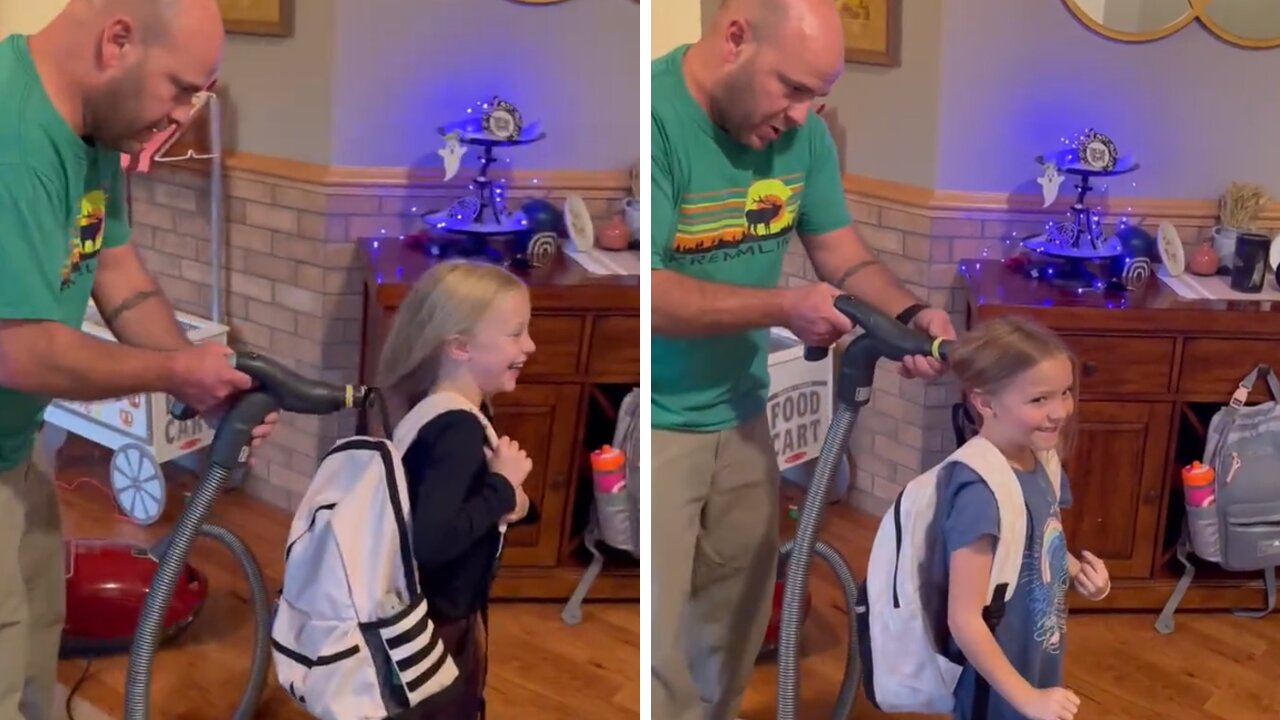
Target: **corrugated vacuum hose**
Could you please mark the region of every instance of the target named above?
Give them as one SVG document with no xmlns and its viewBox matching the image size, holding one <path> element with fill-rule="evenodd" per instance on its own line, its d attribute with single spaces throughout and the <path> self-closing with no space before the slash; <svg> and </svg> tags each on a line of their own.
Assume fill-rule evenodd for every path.
<svg viewBox="0 0 1280 720">
<path fill-rule="evenodd" d="M 875 370 L 880 359 L 899 361 L 908 356 L 921 355 L 944 361 L 951 341 L 933 339 L 907 325 L 908 319 L 894 319 L 853 296 L 843 295 L 834 298 L 834 306 L 861 331 L 841 354 L 835 389 L 835 410 L 822 447 L 815 471 L 806 491 L 794 538 L 781 547 L 786 569 L 779 632 L 777 688 L 777 720 L 795 720 L 799 693 L 798 657 L 801 620 L 808 589 L 808 577 L 811 557 L 815 554 L 832 567 L 843 590 L 849 619 L 848 647 L 845 670 L 832 718 L 846 720 L 851 714 L 860 680 L 860 648 L 857 628 L 858 596 L 857 584 L 844 558 L 832 547 L 816 539 L 827 500 L 829 485 L 847 448 L 860 409 L 870 402 Z M 813 362 L 825 358 L 828 347 L 806 347 L 805 358 Z"/>
<path fill-rule="evenodd" d="M 781 720 L 795 720 L 799 693 L 798 664 L 802 612 L 807 594 L 810 559 L 815 554 L 826 562 L 834 572 L 843 591 L 849 619 L 846 665 L 833 717 L 843 720 L 852 712 L 859 681 L 859 647 L 854 609 L 857 602 L 857 584 L 843 556 L 832 547 L 816 538 L 830 483 L 846 447 L 857 416 L 857 409 L 842 405 L 837 408 L 820 452 L 816 470 L 807 488 L 795 537 L 782 545 L 781 554 L 786 564 L 777 658 L 777 717 Z"/>
<path fill-rule="evenodd" d="M 266 682 L 270 659 L 269 642 L 271 607 L 261 569 L 250 550 L 236 535 L 221 527 L 204 524 L 231 473 L 228 469 L 211 463 L 205 476 L 196 489 L 174 532 L 153 551 L 161 560 L 147 595 L 130 653 L 126 685 L 125 719 L 140 720 L 148 717 L 152 660 L 161 640 L 164 615 L 177 584 L 183 576 L 191 546 L 198 535 L 209 537 L 223 544 L 236 559 L 248 580 L 254 631 L 252 663 L 249 672 L 249 681 L 234 716 L 234 720 L 247 720 L 255 715 Z"/>
<path fill-rule="evenodd" d="M 330 384 L 310 380 L 257 353 L 239 353 L 231 357 L 233 366 L 251 377 L 255 386 L 237 397 L 218 425 L 209 452 L 209 465 L 172 533 L 151 551 L 152 557 L 159 558 L 159 567 L 153 577 L 130 651 L 126 681 L 125 720 L 145 720 L 149 718 L 152 662 L 162 634 L 163 619 L 178 581 L 183 576 L 192 544 L 199 534 L 213 538 L 229 549 L 244 571 L 249 584 L 254 628 L 253 658 L 248 682 L 232 720 L 250 720 L 256 713 L 268 674 L 271 605 L 260 566 L 245 543 L 227 529 L 205 523 L 231 475 L 247 461 L 253 430 L 275 411 L 323 415 L 349 408 L 365 409 L 373 389 L 360 386 Z M 169 411 L 177 419 L 191 419 L 196 415 L 178 403 Z M 390 430 L 385 407 L 381 407 L 384 432 Z"/>
</svg>

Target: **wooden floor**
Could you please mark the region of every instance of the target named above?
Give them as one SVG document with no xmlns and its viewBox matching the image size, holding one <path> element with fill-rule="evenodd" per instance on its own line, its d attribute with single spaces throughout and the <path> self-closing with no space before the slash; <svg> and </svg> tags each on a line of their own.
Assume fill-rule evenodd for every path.
<svg viewBox="0 0 1280 720">
<path fill-rule="evenodd" d="M 487 697 L 490 718 L 537 720 L 635 718 L 639 717 L 639 606 L 635 603 L 586 605 L 583 624 L 571 627 L 559 620 L 561 605 L 505 602 L 494 605 L 490 617 L 490 666 Z M 245 683 L 252 636 L 248 622 L 247 585 L 228 551 L 204 539 L 196 543 L 190 562 L 208 575 L 211 591 L 204 611 L 184 636 L 160 651 L 153 663 L 152 716 L 172 720 L 206 720 L 231 717 Z M 101 483 L 109 454 L 72 436 L 60 455 L 58 478 L 67 537 L 105 537 L 145 542 L 157 539 L 176 518 L 181 506 L 179 480 L 171 482 L 169 514 L 155 526 L 143 529 L 118 516 L 110 496 Z M 234 492 L 216 505 L 212 521 L 233 531 L 248 543 L 262 565 L 270 593 L 280 588 L 282 554 L 289 521 L 287 514 Z M 88 676 L 75 695 L 113 717 L 122 717 L 127 656 L 93 660 Z M 258 717 L 276 720 L 300 720 L 307 717 L 277 685 L 271 673 Z M 83 660 L 64 660 L 59 667 L 59 681 L 69 689 L 86 668 Z"/>
<path fill-rule="evenodd" d="M 1155 614 L 1072 613 L 1068 626 L 1066 684 L 1081 697 L 1080 720 L 1274 720 L 1280 717 L 1280 615 L 1280 611 L 1261 620 L 1237 618 L 1227 613 L 1177 613 L 1175 633 L 1165 637 L 1154 630 Z M 830 717 L 842 674 L 849 619 L 834 574 L 820 561 L 815 561 L 811 586 L 815 611 L 802 634 L 805 656 L 800 665 L 800 702 L 796 717 L 817 720 Z M 862 577 L 878 521 L 842 506 L 830 506 L 824 516 L 822 538 L 846 556 L 856 576 Z M 776 671 L 771 659 L 759 662 L 740 714 L 744 720 L 772 720 L 775 716 Z M 859 691 L 853 718 L 894 718 L 924 720 L 928 715 L 887 715 L 872 708 Z"/>
</svg>

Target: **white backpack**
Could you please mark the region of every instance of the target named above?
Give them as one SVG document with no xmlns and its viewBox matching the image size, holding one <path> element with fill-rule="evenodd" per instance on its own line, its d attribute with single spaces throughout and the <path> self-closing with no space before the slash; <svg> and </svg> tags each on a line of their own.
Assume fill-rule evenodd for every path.
<svg viewBox="0 0 1280 720">
<path fill-rule="evenodd" d="M 493 430 L 474 406 L 459 396 L 440 392 L 421 401 L 397 426 L 392 440 L 359 434 L 338 441 L 321 461 L 292 521 L 285 556 L 283 585 L 271 631 L 274 663 L 278 681 L 310 715 L 325 720 L 380 720 L 437 699 L 445 702 L 459 675 L 454 659 L 448 655 L 427 612 L 412 544 L 412 522 L 402 456 L 427 421 L 448 410 L 467 409 L 482 420 L 491 443 L 495 442 Z"/>
<path fill-rule="evenodd" d="M 994 610 L 996 623 L 1005 603 L 1013 595 L 1019 576 L 1027 534 L 1027 511 L 1021 487 L 1006 458 L 987 439 L 976 435 L 937 465 L 910 481 L 882 520 L 874 540 L 865 581 L 859 589 L 857 614 L 864 692 L 874 706 L 887 713 L 951 714 L 954 706 L 954 690 L 963 668 L 947 657 L 945 648 L 937 647 L 939 637 L 921 600 L 927 558 L 940 546 L 935 516 L 940 475 L 948 464 L 960 462 L 972 468 L 987 482 L 997 501 L 1000 529 L 987 596 L 988 610 Z M 1062 469 L 1056 451 L 1039 455 L 1058 496 Z"/>
</svg>

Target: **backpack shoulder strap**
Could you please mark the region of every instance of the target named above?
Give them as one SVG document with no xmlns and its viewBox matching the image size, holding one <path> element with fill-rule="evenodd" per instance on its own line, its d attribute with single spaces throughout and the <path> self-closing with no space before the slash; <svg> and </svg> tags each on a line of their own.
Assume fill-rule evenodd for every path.
<svg viewBox="0 0 1280 720">
<path fill-rule="evenodd" d="M 488 420 L 475 405 L 460 395 L 446 390 L 429 395 L 416 405 L 396 426 L 393 437 L 393 443 L 402 453 L 407 450 L 417 436 L 418 432 L 431 420 L 445 412 L 453 410 L 463 410 L 471 412 L 481 423 L 485 430 L 487 440 L 491 447 L 496 445 L 497 441 L 496 433 Z"/>
<path fill-rule="evenodd" d="M 618 409 L 613 442 L 614 447 L 624 448 L 633 435 L 634 429 L 638 422 L 640 393 L 634 388 L 625 396 Z"/>
<path fill-rule="evenodd" d="M 1052 486 L 1056 500 L 1061 500 L 1061 494 L 1062 466 L 1061 459 L 1056 450 L 1049 450 L 1037 454 L 1038 458 L 1045 469 Z"/>
<path fill-rule="evenodd" d="M 1020 572 L 1027 531 L 1027 513 L 1020 483 L 1004 455 L 988 440 L 979 435 L 969 440 L 951 456 L 951 460 L 962 462 L 982 477 L 995 496 L 999 516 L 1000 538 L 996 545 L 987 597 L 989 604 L 995 599 L 999 590 L 1003 587 L 1003 601 L 1007 601 L 1013 595 Z"/>
</svg>

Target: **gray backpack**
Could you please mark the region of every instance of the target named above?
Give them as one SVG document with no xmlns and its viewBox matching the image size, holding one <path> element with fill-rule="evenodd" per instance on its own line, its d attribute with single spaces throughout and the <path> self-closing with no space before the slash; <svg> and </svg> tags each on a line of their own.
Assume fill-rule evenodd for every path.
<svg viewBox="0 0 1280 720">
<path fill-rule="evenodd" d="M 1156 623 L 1157 630 L 1166 634 L 1173 632 L 1173 615 L 1196 571 L 1188 557 L 1190 553 L 1233 572 L 1263 571 L 1268 606 L 1261 611 L 1233 610 L 1236 616 L 1260 618 L 1274 610 L 1276 602 L 1276 569 L 1280 564 L 1280 383 L 1268 365 L 1259 365 L 1240 384 L 1229 405 L 1215 413 L 1208 428 L 1204 463 L 1213 469 L 1213 501 L 1205 507 L 1185 503 L 1186 519 L 1176 555 L 1186 568 Z M 1265 376 L 1274 400 L 1250 407 L 1243 406 L 1259 376 Z"/>
<path fill-rule="evenodd" d="M 562 613 L 562 621 L 571 625 L 580 623 L 582 618 L 581 604 L 603 567 L 604 557 L 597 544 L 602 543 L 625 552 L 640 559 L 640 503 L 641 475 L 639 467 L 640 457 L 640 394 L 638 387 L 628 393 L 619 407 L 612 446 L 625 453 L 625 491 L 617 493 L 593 492 L 594 498 L 584 536 L 584 544 L 594 557 Z"/>
</svg>

